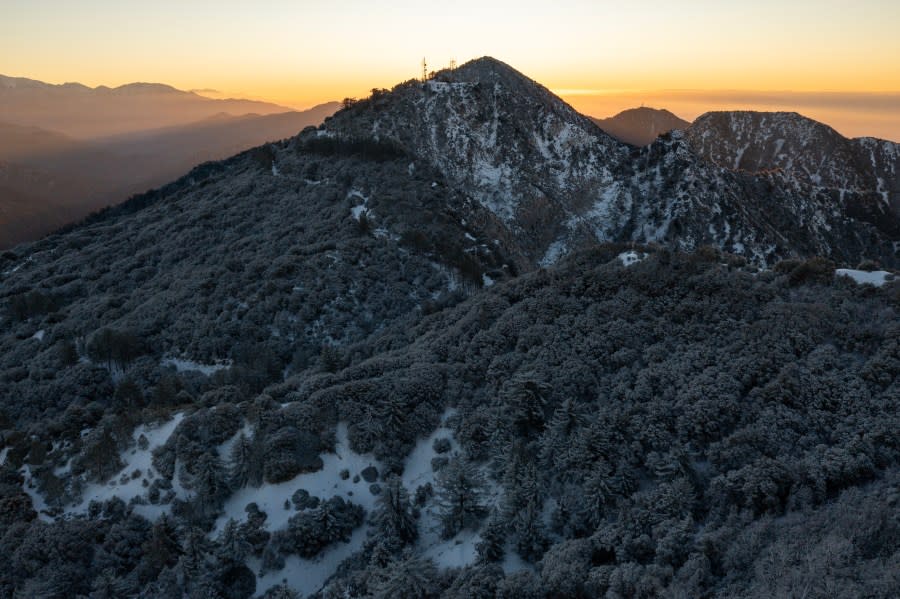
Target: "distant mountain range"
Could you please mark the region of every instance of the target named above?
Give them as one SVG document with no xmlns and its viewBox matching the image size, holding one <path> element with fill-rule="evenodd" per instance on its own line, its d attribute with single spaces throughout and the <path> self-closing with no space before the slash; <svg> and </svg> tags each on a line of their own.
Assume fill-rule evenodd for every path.
<svg viewBox="0 0 900 599">
<path fill-rule="evenodd" d="M 159 84 L 134 84 L 112 89 L 103 87 L 92 89 L 77 84 L 51 85 L 31 80 L 0 77 L 0 163 L 0 248 L 36 238 L 103 207 L 177 178 L 201 162 L 222 159 L 253 146 L 295 135 L 306 126 L 317 125 L 339 108 L 337 103 L 324 104 L 300 113 L 272 104 L 239 100 L 212 100 Z"/>
<path fill-rule="evenodd" d="M 667 110 L 643 107 L 626 110 L 612 117 L 602 119 L 596 118 L 591 118 L 602 130 L 619 140 L 635 146 L 644 146 L 650 144 L 660 135 L 675 130 L 685 130 L 691 123 L 680 118 Z"/>
<path fill-rule="evenodd" d="M 92 88 L 76 83 L 56 85 L 24 78 L 16 78 L 0 75 L 0 119 L 6 123 L 38 127 L 77 138 L 88 139 L 142 130 L 191 124 L 219 113 L 238 115 L 251 113 L 260 115 L 288 112 L 290 108 L 264 102 L 234 99 L 210 99 L 192 92 L 182 91 L 167 85 L 152 83 L 134 83 L 113 88 L 103 86 Z"/>
</svg>

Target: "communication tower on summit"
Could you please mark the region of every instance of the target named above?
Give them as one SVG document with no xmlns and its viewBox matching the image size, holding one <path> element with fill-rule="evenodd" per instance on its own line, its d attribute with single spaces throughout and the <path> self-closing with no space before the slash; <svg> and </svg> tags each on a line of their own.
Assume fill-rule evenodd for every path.
<svg viewBox="0 0 900 599">
<path fill-rule="evenodd" d="M 453 71 L 456 69 L 457 65 L 457 63 L 455 59 L 451 59 L 450 61 L 449 68 L 452 72 Z"/>
<path fill-rule="evenodd" d="M 422 79 L 423 83 L 427 81 L 427 63 L 425 58 L 423 56 L 422 65 Z"/>
</svg>

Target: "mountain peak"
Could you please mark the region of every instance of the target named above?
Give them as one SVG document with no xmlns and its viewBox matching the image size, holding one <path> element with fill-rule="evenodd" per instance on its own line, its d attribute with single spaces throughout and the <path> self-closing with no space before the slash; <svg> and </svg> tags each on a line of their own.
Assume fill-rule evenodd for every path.
<svg viewBox="0 0 900 599">
<path fill-rule="evenodd" d="M 643 146 L 651 143 L 660 135 L 675 130 L 682 130 L 690 126 L 689 122 L 682 119 L 667 110 L 647 107 L 641 107 L 624 110 L 611 118 L 593 120 L 604 131 L 623 142 L 638 146 Z"/>
<path fill-rule="evenodd" d="M 550 244 L 571 233 L 567 221 L 576 204 L 600 193 L 599 182 L 612 180 L 611 166 L 617 163 L 624 148 L 597 128 L 595 124 L 539 84 L 497 59 L 485 57 L 468 62 L 455 70 L 442 70 L 426 82 L 408 82 L 387 93 L 379 93 L 339 113 L 327 123 L 325 134 L 356 138 L 367 137 L 392 141 L 439 171 L 454 185 L 467 191 L 475 200 L 511 227 L 528 246 L 525 253 L 539 259 Z"/>
<path fill-rule="evenodd" d="M 514 77 L 531 81 L 530 79 L 509 65 L 495 58 L 488 56 L 484 56 L 469 61 L 452 71 L 456 80 L 474 81 L 500 77 Z"/>
</svg>

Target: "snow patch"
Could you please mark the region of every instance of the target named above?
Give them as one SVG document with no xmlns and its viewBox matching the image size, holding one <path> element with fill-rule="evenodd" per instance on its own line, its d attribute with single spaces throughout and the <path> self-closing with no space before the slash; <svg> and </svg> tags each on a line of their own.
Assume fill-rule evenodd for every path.
<svg viewBox="0 0 900 599">
<path fill-rule="evenodd" d="M 494 286 L 495 282 L 491 277 L 486 274 L 483 274 L 482 277 L 483 286 L 485 287 L 489 287 Z"/>
<path fill-rule="evenodd" d="M 282 570 L 270 572 L 257 578 L 256 596 L 262 595 L 269 589 L 283 582 L 293 589 L 300 592 L 302 597 L 310 596 L 322 588 L 325 583 L 335 572 L 340 564 L 361 548 L 368 533 L 368 526 L 363 526 L 356 529 L 352 534 L 349 542 L 331 546 L 314 559 L 306 559 L 295 555 L 285 556 L 285 566 Z"/>
<path fill-rule="evenodd" d="M 245 506 L 254 502 L 267 515 L 264 525 L 265 530 L 273 531 L 285 528 L 289 519 L 297 513 L 292 504 L 288 510 L 284 506 L 298 489 L 302 489 L 324 501 L 334 496 L 340 496 L 364 508 L 368 513 L 374 509 L 377 497 L 370 492 L 369 485 L 363 479 L 353 480 L 364 469 L 372 465 L 382 471 L 382 466 L 371 454 L 357 454 L 350 448 L 346 423 L 338 423 L 334 453 L 322 453 L 323 468 L 315 472 L 303 473 L 286 482 L 274 484 L 265 484 L 257 488 L 247 487 L 237 491 L 225 502 L 223 515 L 218 518 L 213 533 L 221 532 L 230 518 L 238 522 L 246 520 Z M 349 542 L 336 544 L 313 559 L 307 559 L 294 555 L 287 557 L 285 569 L 265 574 L 258 578 L 257 593 L 262 594 L 268 589 L 284 581 L 305 596 L 316 592 L 335 571 L 340 563 L 355 552 L 361 549 L 368 532 L 368 525 L 363 525 L 354 531 Z M 343 480 L 340 475 L 341 470 L 349 470 L 349 477 Z"/>
<path fill-rule="evenodd" d="M 276 530 L 285 526 L 288 520 L 295 512 L 293 507 L 289 510 L 284 509 L 285 500 L 289 501 L 294 492 L 299 489 L 304 489 L 314 496 L 327 500 L 333 496 L 338 495 L 361 506 L 368 511 L 374 508 L 376 498 L 369 492 L 368 484 L 363 481 L 353 482 L 353 477 L 369 466 L 374 466 L 381 471 L 381 464 L 369 454 L 358 454 L 350 449 L 346 423 L 340 423 L 337 428 L 335 449 L 334 453 L 325 453 L 320 456 L 323 462 L 323 467 L 315 472 L 299 474 L 289 481 L 275 484 L 265 484 L 258 488 L 249 487 L 236 491 L 225 503 L 223 515 L 218 519 L 216 528 L 221 530 L 230 518 L 240 521 L 245 519 L 244 506 L 254 502 L 268 515 L 265 526 L 267 530 Z M 340 471 L 345 469 L 350 472 L 350 477 L 344 481 L 340 476 Z"/>
<path fill-rule="evenodd" d="M 648 254 L 631 250 L 622 253 L 618 255 L 618 258 L 625 267 L 631 266 L 647 258 Z"/>
<path fill-rule="evenodd" d="M 897 278 L 893 273 L 886 271 L 866 271 L 851 269 L 837 269 L 835 272 L 836 276 L 843 276 L 851 278 L 858 284 L 868 284 L 879 288 L 889 281 L 893 281 Z"/>
<path fill-rule="evenodd" d="M 183 418 L 185 413 L 177 413 L 167 422 L 157 426 L 142 425 L 136 428 L 133 434 L 133 444 L 131 448 L 122 453 L 120 457 L 125 466 L 120 472 L 105 484 L 94 483 L 87 486 L 82 495 L 81 503 L 66 510 L 67 514 L 85 514 L 92 500 L 103 502 L 116 496 L 127 504 L 134 498 L 143 497 L 147 490 L 142 481 L 152 481 L 158 474 L 152 465 L 153 451 L 167 442 Z M 134 505 L 135 512 L 149 519 L 155 519 L 168 509 L 168 505 L 154 505 L 149 503 L 145 505 Z M 185 492 L 177 483 L 178 477 L 177 467 L 172 483 L 177 495 L 184 496 Z M 147 442 L 142 450 L 139 442 L 142 435 Z M 140 477 L 134 478 L 131 474 L 140 470 Z M 123 484 L 122 477 L 127 479 Z"/>
<path fill-rule="evenodd" d="M 368 213 L 367 205 L 369 198 L 357 190 L 351 190 L 347 195 L 348 199 L 355 197 L 361 199 L 362 203 L 352 207 L 351 210 L 351 214 L 352 218 L 358 221 L 360 220 L 363 213 Z"/>
<path fill-rule="evenodd" d="M 45 335 L 45 331 L 42 329 L 33 334 L 31 339 L 35 339 L 39 341 L 43 341 Z"/>
<path fill-rule="evenodd" d="M 561 239 L 553 242 L 547 249 L 539 264 L 543 267 L 547 267 L 551 266 L 568 253 L 569 249 L 565 240 Z"/>
<path fill-rule="evenodd" d="M 224 359 L 222 360 L 217 360 L 212 364 L 205 364 L 185 359 L 177 358 L 164 358 L 161 363 L 162 366 L 173 366 L 179 372 L 189 372 L 193 371 L 200 372 L 206 376 L 210 376 L 216 372 L 222 370 L 229 368 L 232 364 L 231 360 Z"/>
</svg>

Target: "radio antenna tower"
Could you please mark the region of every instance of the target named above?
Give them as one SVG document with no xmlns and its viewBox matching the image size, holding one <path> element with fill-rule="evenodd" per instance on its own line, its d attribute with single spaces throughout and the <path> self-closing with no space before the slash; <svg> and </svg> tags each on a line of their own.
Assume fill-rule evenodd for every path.
<svg viewBox="0 0 900 599">
<path fill-rule="evenodd" d="M 457 65 L 457 63 L 455 59 L 452 59 L 451 58 L 449 67 L 451 71 L 454 71 L 456 69 Z"/>
<path fill-rule="evenodd" d="M 427 63 L 425 58 L 423 56 L 422 65 L 422 79 L 423 83 L 427 81 Z"/>
</svg>

